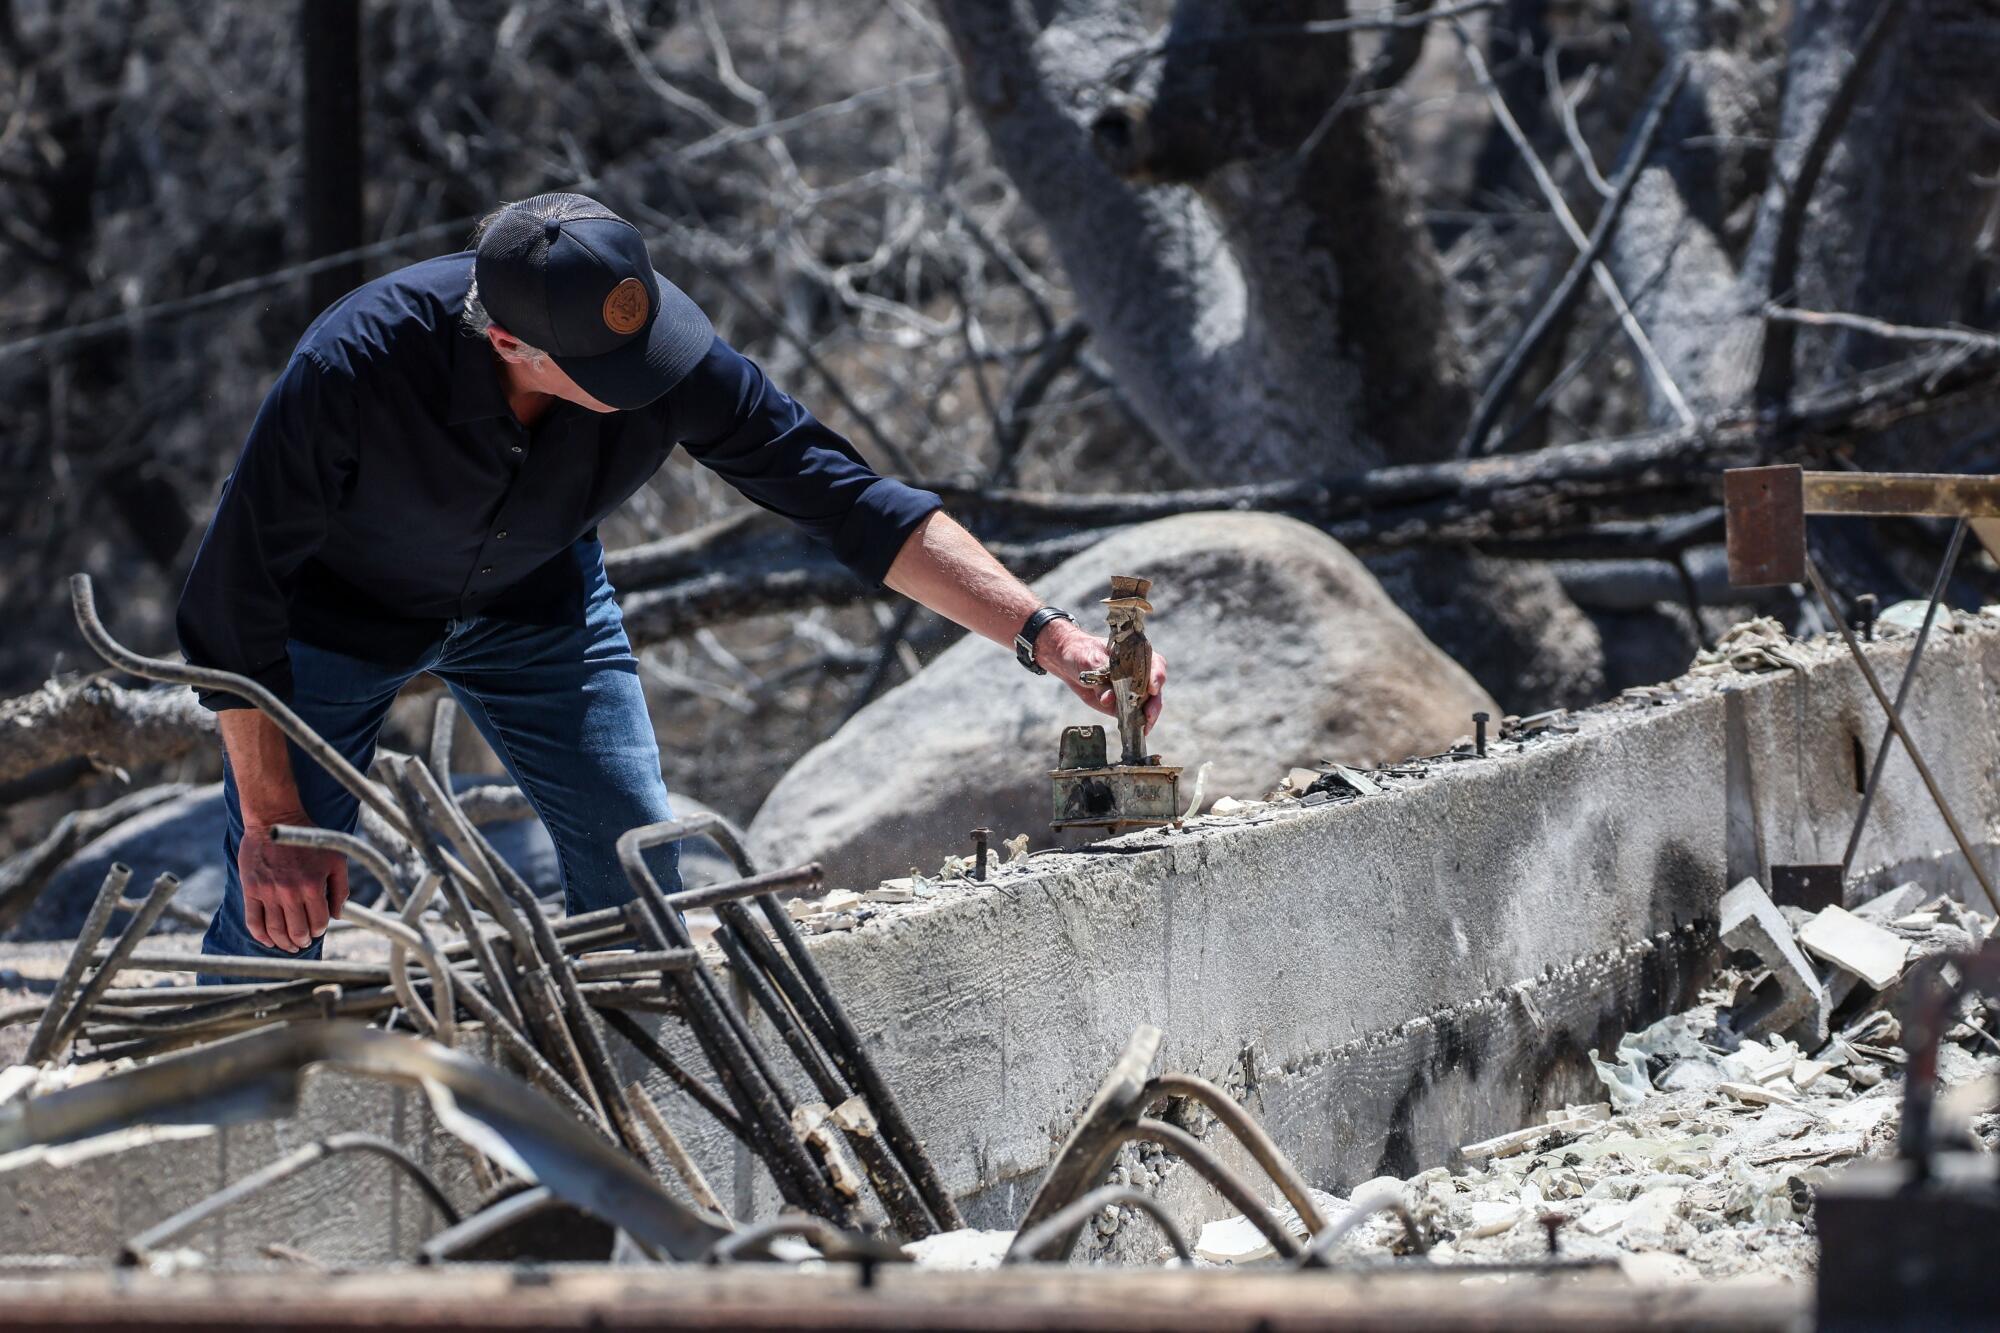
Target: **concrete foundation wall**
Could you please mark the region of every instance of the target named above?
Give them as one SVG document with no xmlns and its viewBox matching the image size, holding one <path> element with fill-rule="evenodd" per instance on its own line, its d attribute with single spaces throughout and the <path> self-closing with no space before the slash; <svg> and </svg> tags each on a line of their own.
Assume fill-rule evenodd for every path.
<svg viewBox="0 0 2000 1333">
<path fill-rule="evenodd" d="M 1570 717 L 1578 730 L 1496 747 L 1492 760 L 1435 766 L 1425 780 L 1381 797 L 1124 838 L 1117 853 L 1048 854 L 935 900 L 889 909 L 856 931 L 816 937 L 815 952 L 972 1221 L 1011 1227 L 1055 1148 L 1136 1025 L 1163 1028 L 1162 1067 L 1200 1074 L 1236 1090 L 1315 1185 L 1332 1189 L 1441 1162 L 1455 1144 L 1522 1125 L 1547 1105 L 1597 1096 L 1588 1054 L 1687 1002 L 1713 962 L 1713 906 L 1733 879 L 1785 861 L 1837 861 L 1858 803 L 1855 746 L 1871 761 L 1881 734 L 1880 709 L 1835 643 L 1804 648 L 1807 671 L 1683 679 L 1668 702 L 1619 701 Z M 1994 722 L 2000 631 L 1982 628 L 1933 643 L 1909 714 L 1912 728 L 1969 833 L 1988 848 L 2000 813 Z M 1892 761 L 1856 866 L 1863 894 L 1910 875 L 1963 892 L 1971 880 L 1907 758 Z M 88 1240 L 144 1225 L 168 1205 L 116 1201 L 108 1173 L 86 1190 L 39 1163 L 0 1174 L 0 1198 L 62 1198 L 72 1217 L 59 1235 L 15 1208 L 0 1207 L 0 1252 L 104 1252 Z M 683 1096 L 660 1089 L 660 1100 L 726 1199 L 768 1210 L 769 1189 Z M 317 1101 L 286 1130 L 285 1146 L 331 1128 L 385 1129 L 386 1108 Z M 269 1126 L 219 1132 L 230 1169 L 189 1171 L 205 1190 L 277 1155 Z M 379 1257 L 380 1226 L 320 1235 L 306 1249 L 322 1257 Z M 172 1144 L 126 1152 L 122 1173 L 162 1178 L 186 1171 Z M 1168 1194 L 1194 1223 L 1224 1210 L 1207 1192 L 1171 1180 Z M 1893 692 L 1908 640 L 1870 650 Z M 383 1170 L 372 1163 L 318 1167 L 331 1182 Z M 309 1233 L 309 1220 L 271 1218 L 267 1239 Z M 691 1042 L 670 1029 L 669 1046 L 691 1055 Z"/>
</svg>

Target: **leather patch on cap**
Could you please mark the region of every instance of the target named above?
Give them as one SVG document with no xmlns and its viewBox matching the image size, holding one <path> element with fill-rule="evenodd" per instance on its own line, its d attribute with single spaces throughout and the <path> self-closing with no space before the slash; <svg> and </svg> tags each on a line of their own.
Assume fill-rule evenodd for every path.
<svg viewBox="0 0 2000 1333">
<path fill-rule="evenodd" d="M 633 334 L 643 326 L 649 314 L 650 300 L 643 282 L 636 278 L 628 277 L 617 284 L 606 297 L 602 309 L 602 320 L 611 331 L 622 336 Z"/>
</svg>

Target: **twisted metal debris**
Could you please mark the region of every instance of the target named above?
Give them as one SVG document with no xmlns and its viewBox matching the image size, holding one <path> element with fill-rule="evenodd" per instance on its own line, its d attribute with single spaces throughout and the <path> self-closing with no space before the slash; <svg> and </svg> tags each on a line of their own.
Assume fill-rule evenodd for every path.
<svg viewBox="0 0 2000 1333">
<path fill-rule="evenodd" d="M 714 816 L 632 830 L 618 844 L 636 899 L 625 906 L 552 922 L 530 888 L 448 795 L 434 766 L 449 766 L 449 717 L 440 720 L 428 761 L 385 755 L 386 785 L 362 775 L 267 689 L 234 674 L 138 655 L 115 641 L 98 617 L 88 576 L 72 579 L 73 607 L 86 639 L 111 665 L 144 678 L 236 694 L 253 704 L 361 802 L 375 837 L 294 826 L 276 831 L 277 841 L 339 851 L 380 882 L 390 911 L 349 904 L 344 921 L 389 941 L 387 963 L 271 958 L 188 957 L 139 949 L 178 885 L 163 875 L 110 950 L 98 949 L 131 874 L 113 867 L 49 1001 L 35 1016 L 30 1062 L 49 1063 L 80 1036 L 101 1056 L 128 1056 L 146 1063 L 80 1087 L 0 1108 L 0 1148 L 47 1145 L 157 1118 L 226 1120 L 287 1109 L 299 1070 L 314 1062 L 444 1088 L 501 1140 L 466 1137 L 478 1176 L 505 1196 L 469 1218 L 443 1207 L 447 1228 L 424 1249 L 428 1261 L 441 1262 L 555 1201 L 613 1222 L 652 1252 L 681 1260 L 705 1257 L 735 1228 L 643 1085 L 620 1078 L 604 1028 L 617 1032 L 766 1166 L 786 1203 L 811 1219 L 786 1223 L 827 1252 L 882 1259 L 882 1246 L 861 1233 L 860 1181 L 840 1145 L 860 1158 L 893 1228 L 909 1239 L 964 1225 L 947 1190 L 775 895 L 821 884 L 817 864 L 759 875 L 730 826 Z M 799 1099 L 694 944 L 681 912 L 713 905 L 725 918 L 718 942 L 824 1103 Z M 378 1140 L 336 1136 L 270 1164 L 131 1240 L 125 1258 L 140 1261 L 187 1228 L 331 1154 L 395 1151 Z M 706 835 L 733 857 L 740 880 L 668 897 L 644 863 L 645 849 Z M 721 1093 L 675 1061 L 630 1011 L 666 1012 L 688 1026 Z M 144 967 L 258 978 L 261 984 L 113 991 L 119 973 Z M 463 1018 L 483 1026 L 527 1083 L 448 1049 Z M 428 1042 L 369 1030 L 331 1017 L 408 1021 Z M 779 1229 L 760 1228 L 720 1255 L 764 1256 Z M 504 1182 L 531 1163 L 535 1189 L 510 1193 Z M 744 904 L 756 902 L 776 933 L 775 945 L 750 918 Z M 679 1180 L 693 1206 L 666 1191 L 663 1179 Z"/>
</svg>

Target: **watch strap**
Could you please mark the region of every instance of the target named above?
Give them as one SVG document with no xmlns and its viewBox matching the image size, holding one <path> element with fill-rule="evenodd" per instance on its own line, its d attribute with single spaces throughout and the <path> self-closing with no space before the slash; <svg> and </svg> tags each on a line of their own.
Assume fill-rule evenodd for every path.
<svg viewBox="0 0 2000 1333">
<path fill-rule="evenodd" d="M 1065 620 L 1075 624 L 1074 617 L 1059 608 L 1045 606 L 1038 609 L 1030 615 L 1013 641 L 1017 659 L 1023 667 L 1038 675 L 1047 674 L 1046 669 L 1037 662 L 1035 655 L 1035 646 L 1042 631 L 1055 620 Z"/>
</svg>

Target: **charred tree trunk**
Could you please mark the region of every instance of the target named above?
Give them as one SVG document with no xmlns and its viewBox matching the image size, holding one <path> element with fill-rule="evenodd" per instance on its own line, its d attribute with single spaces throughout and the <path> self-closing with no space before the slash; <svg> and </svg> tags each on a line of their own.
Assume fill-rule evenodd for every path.
<svg viewBox="0 0 2000 1333">
<path fill-rule="evenodd" d="M 1040 22 L 1026 3 L 937 0 L 965 70 L 966 89 L 999 158 L 1049 231 L 1103 356 L 1135 409 L 1192 475 L 1223 484 L 1441 456 L 1468 406 L 1463 357 L 1444 312 L 1442 275 L 1406 182 L 1357 95 L 1362 86 L 1344 32 L 1300 29 L 1346 18 L 1345 4 L 1311 0 L 1182 0 L 1166 33 L 1150 39 L 1123 0 L 1076 0 Z M 1103 91 L 1129 74 L 1130 92 Z"/>
</svg>

